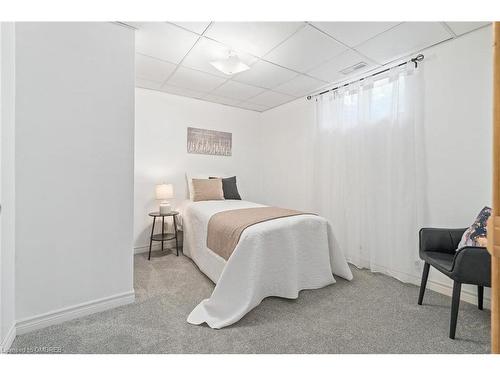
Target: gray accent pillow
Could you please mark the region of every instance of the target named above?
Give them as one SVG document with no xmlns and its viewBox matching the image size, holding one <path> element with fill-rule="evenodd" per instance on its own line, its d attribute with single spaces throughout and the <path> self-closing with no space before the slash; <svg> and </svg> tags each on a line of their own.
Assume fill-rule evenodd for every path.
<svg viewBox="0 0 500 375">
<path fill-rule="evenodd" d="M 231 177 L 227 178 L 222 178 L 222 185 L 224 197 L 224 199 L 235 200 L 241 200 L 241 197 L 238 191 L 236 181 L 236 176 Z M 208 177 L 211 179 L 215 179 L 220 177 Z"/>
</svg>

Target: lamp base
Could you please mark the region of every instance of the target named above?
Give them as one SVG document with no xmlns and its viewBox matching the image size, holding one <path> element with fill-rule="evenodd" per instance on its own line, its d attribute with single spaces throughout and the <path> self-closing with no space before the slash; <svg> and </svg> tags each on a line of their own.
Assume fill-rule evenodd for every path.
<svg viewBox="0 0 500 375">
<path fill-rule="evenodd" d="M 159 213 L 162 214 L 167 214 L 171 212 L 172 210 L 172 208 L 170 204 L 166 202 L 162 202 L 159 207 Z"/>
</svg>

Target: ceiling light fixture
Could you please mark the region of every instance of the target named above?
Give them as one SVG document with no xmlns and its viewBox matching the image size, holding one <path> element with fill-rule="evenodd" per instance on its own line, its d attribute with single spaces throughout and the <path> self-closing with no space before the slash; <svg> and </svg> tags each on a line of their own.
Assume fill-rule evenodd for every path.
<svg viewBox="0 0 500 375">
<path fill-rule="evenodd" d="M 240 58 L 234 53 L 230 52 L 228 57 L 225 59 L 218 60 L 210 62 L 210 64 L 223 73 L 227 75 L 231 75 L 245 71 L 251 68 L 239 59 Z"/>
</svg>

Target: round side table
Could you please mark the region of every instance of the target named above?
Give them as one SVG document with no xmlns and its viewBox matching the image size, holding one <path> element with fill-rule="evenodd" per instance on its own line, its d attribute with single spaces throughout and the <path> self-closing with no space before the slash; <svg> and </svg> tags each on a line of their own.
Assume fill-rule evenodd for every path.
<svg viewBox="0 0 500 375">
<path fill-rule="evenodd" d="M 150 241 L 148 260 L 150 260 L 151 255 L 152 243 L 154 241 L 161 241 L 162 245 L 162 252 L 164 248 L 164 241 L 175 239 L 176 243 L 176 255 L 179 255 L 178 243 L 177 228 L 177 223 L 176 216 L 180 213 L 176 211 L 172 211 L 165 214 L 161 214 L 158 212 L 153 212 L 149 213 L 149 216 L 153 217 L 153 223 L 151 232 Z M 164 223 L 165 217 L 172 217 L 173 221 L 174 233 L 170 234 L 164 232 Z M 154 234 L 154 230 L 155 226 L 156 218 L 158 218 L 161 217 L 162 221 L 162 230 L 161 234 Z"/>
</svg>

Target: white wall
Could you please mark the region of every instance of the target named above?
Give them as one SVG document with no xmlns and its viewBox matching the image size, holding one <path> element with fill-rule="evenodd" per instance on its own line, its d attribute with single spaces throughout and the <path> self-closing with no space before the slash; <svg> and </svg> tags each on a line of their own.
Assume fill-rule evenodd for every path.
<svg viewBox="0 0 500 375">
<path fill-rule="evenodd" d="M 15 108 L 14 104 L 15 98 L 15 34 L 14 23 L 0 23 L 0 95 L 1 99 L 0 110 L 1 114 L 0 121 L 0 201 L 1 205 L 0 220 L 0 352 L 9 348 L 15 336 L 15 170 L 14 166 L 15 158 L 14 148 L 15 130 Z"/>
<path fill-rule="evenodd" d="M 484 205 L 491 204 L 492 164 L 492 60 L 492 31 L 490 26 L 464 36 L 455 41 L 438 46 L 425 52 L 425 122 L 428 175 L 429 224 L 436 226 L 467 226 Z"/>
<path fill-rule="evenodd" d="M 492 167 L 492 38 L 491 26 L 467 35 L 453 42 L 432 49 L 426 52 L 425 77 L 425 129 L 426 133 L 428 194 L 429 209 L 428 226 L 443 227 L 468 227 L 483 205 L 491 205 Z M 436 270 L 432 270 L 428 279 L 451 286 L 450 280 Z M 475 287 L 465 286 L 463 291 L 476 294 Z M 489 289 L 485 295 L 489 299 Z"/>
<path fill-rule="evenodd" d="M 187 196 L 185 173 L 236 175 L 240 193 L 243 199 L 255 201 L 261 200 L 261 178 L 260 161 L 261 149 L 259 133 L 260 126 L 260 113 L 155 91 L 137 88 L 136 93 L 135 165 L 135 192 L 134 243 L 139 252 L 148 246 L 152 220 L 147 213 L 158 209 L 158 203 L 154 198 L 154 186 L 163 181 L 174 184 L 175 199 L 172 203 L 175 209 Z M 232 133 L 232 157 L 188 154 L 186 150 L 187 127 L 195 127 L 230 132 Z"/>
<path fill-rule="evenodd" d="M 16 314 L 18 322 L 18 333 L 75 316 L 81 307 L 108 306 L 131 301 L 133 296 L 133 177 L 134 115 L 134 34 L 132 30 L 109 23 L 17 23 L 16 28 Z"/>
<path fill-rule="evenodd" d="M 265 188 L 263 193 L 264 203 L 283 207 L 287 207 L 302 210 L 311 210 L 312 151 L 313 145 L 312 131 L 315 126 L 315 107 L 313 103 L 303 98 L 268 111 L 262 113 L 262 127 L 265 131 L 262 138 L 262 151 L 268 160 L 263 169 L 263 177 L 266 182 Z"/>
<path fill-rule="evenodd" d="M 425 60 L 421 67 L 424 73 L 425 97 L 425 135 L 427 166 L 427 177 L 429 210 L 425 225 L 440 227 L 466 227 L 471 223 L 481 208 L 491 203 L 492 69 L 492 27 L 488 27 L 424 51 Z M 265 130 L 263 153 L 271 157 L 263 171 L 266 184 L 264 194 L 267 203 L 302 209 L 309 209 L 311 150 L 310 136 L 315 122 L 314 101 L 298 100 L 263 113 L 262 125 Z M 431 271 L 429 280 L 436 282 L 434 286 L 451 285 L 450 280 L 435 271 Z M 463 291 L 475 293 L 475 289 L 465 287 Z"/>
</svg>

